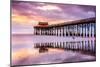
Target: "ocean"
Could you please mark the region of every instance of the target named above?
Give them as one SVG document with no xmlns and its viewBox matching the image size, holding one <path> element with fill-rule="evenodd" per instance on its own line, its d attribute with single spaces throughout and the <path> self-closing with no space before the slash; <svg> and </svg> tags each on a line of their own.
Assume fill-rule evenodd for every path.
<svg viewBox="0 0 100 67">
<path fill-rule="evenodd" d="M 94 61 L 96 60 L 96 56 L 89 54 L 79 51 L 67 50 L 59 48 L 50 48 L 50 47 L 46 50 L 42 52 L 40 52 L 40 48 L 37 48 L 33 47 L 37 44 L 36 43 L 40 44 L 43 43 L 47 44 L 48 43 L 53 43 L 54 46 L 56 42 L 57 43 L 61 43 L 62 45 L 62 42 L 72 42 L 70 41 L 74 42 L 73 41 L 75 42 L 84 40 L 88 41 L 86 40 L 94 40 L 94 38 L 87 38 L 75 37 L 74 39 L 71 37 L 62 37 L 58 36 L 60 37 L 54 36 L 40 36 L 36 35 L 38 36 L 34 35 L 12 35 L 12 41 L 11 45 L 12 45 L 11 51 L 12 59 L 11 57 L 11 62 L 12 66 L 17 65 L 30 65 L 41 64 L 45 64 L 60 63 L 79 62 L 90 61 Z"/>
</svg>

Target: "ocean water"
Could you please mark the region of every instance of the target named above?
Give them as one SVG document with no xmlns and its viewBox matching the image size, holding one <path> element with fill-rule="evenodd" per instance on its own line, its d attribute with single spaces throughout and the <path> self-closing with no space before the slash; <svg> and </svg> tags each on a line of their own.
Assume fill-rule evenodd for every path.
<svg viewBox="0 0 100 67">
<path fill-rule="evenodd" d="M 54 63 L 73 62 L 88 61 L 93 61 L 97 58 L 94 55 L 82 53 L 83 52 L 76 51 L 66 50 L 58 48 L 47 48 L 48 50 L 44 52 L 39 52 L 40 49 L 38 48 L 34 48 L 34 46 L 37 42 L 38 44 L 41 43 L 51 43 L 55 42 L 53 43 L 57 42 L 55 43 L 63 42 L 80 41 L 84 40 L 88 41 L 86 40 L 92 40 L 96 38 L 85 38 L 75 37 L 74 39 L 71 37 L 62 37 L 58 36 L 60 37 L 54 36 L 43 36 L 27 35 L 12 35 L 12 45 L 11 43 L 12 47 L 12 56 L 11 60 L 12 66 L 17 65 L 27 65 L 42 64 L 49 64 Z"/>
</svg>

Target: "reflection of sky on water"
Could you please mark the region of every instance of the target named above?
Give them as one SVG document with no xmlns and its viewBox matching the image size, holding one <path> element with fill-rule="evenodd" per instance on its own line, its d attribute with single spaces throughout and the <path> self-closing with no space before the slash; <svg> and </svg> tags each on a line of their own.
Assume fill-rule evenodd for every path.
<svg viewBox="0 0 100 67">
<path fill-rule="evenodd" d="M 50 36 L 52 37 L 48 36 L 33 36 L 29 35 L 31 36 L 27 36 L 15 35 L 17 36 L 12 36 L 12 61 L 13 65 L 22 65 L 37 64 L 52 63 L 68 62 L 82 61 L 91 60 L 95 60 L 95 57 L 90 55 L 85 55 L 78 52 L 69 51 L 65 51 L 62 49 L 57 49 L 57 48 L 55 49 L 49 48 L 48 51 L 49 52 L 39 53 L 39 49 L 34 48 L 34 43 L 36 43 L 41 42 L 39 43 L 46 42 L 56 42 L 54 41 L 59 42 L 68 41 L 66 40 L 70 41 L 72 40 L 71 37 L 67 38 L 62 37 Z M 73 41 L 77 41 L 79 40 L 78 37 L 77 39 L 73 39 Z M 81 40 L 85 39 L 87 38 L 82 38 L 84 39 L 80 39 Z"/>
</svg>

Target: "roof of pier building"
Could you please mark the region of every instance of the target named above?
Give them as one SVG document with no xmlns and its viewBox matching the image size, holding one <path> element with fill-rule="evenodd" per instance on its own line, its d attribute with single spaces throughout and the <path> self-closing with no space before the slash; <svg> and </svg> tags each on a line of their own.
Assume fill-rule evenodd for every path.
<svg viewBox="0 0 100 67">
<path fill-rule="evenodd" d="M 94 17 L 92 18 L 90 18 L 78 20 L 66 22 L 58 24 L 56 24 L 48 25 L 48 22 L 40 22 L 42 23 L 38 22 L 40 23 L 36 26 L 33 27 L 35 28 L 45 28 L 52 27 L 57 26 L 55 27 L 68 25 L 78 24 L 89 23 L 93 22 L 91 23 L 95 23 L 96 22 L 96 18 Z"/>
<path fill-rule="evenodd" d="M 39 22 L 38 25 L 40 25 L 44 26 L 48 25 L 48 22 Z"/>
<path fill-rule="evenodd" d="M 49 22 L 39 22 L 38 25 L 34 26 L 37 27 L 44 27 L 49 26 L 48 23 Z"/>
</svg>

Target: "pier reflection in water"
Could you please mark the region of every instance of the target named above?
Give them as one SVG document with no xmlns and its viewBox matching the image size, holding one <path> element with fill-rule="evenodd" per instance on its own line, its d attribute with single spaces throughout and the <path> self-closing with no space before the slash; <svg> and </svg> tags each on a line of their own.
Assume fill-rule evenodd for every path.
<svg viewBox="0 0 100 67">
<path fill-rule="evenodd" d="M 40 48 L 40 51 L 45 50 L 43 51 L 48 50 L 45 48 L 57 48 L 67 50 L 81 51 L 91 52 L 89 53 L 95 53 L 96 49 L 94 48 L 96 47 L 95 44 L 95 40 L 88 40 L 86 41 L 77 41 L 63 42 L 55 42 L 41 43 L 36 43 L 34 44 L 34 48 Z"/>
<path fill-rule="evenodd" d="M 78 37 L 74 39 L 71 37 L 64 37 L 48 36 L 41 36 L 25 35 L 26 36 L 22 35 L 13 35 L 12 38 L 12 63 L 13 67 L 15 65 L 23 65 L 38 64 L 42 64 L 55 63 L 70 62 L 88 61 L 95 61 L 96 58 L 95 53 L 95 46 L 96 46 L 95 42 L 95 38 L 78 38 Z M 89 53 L 86 53 L 87 52 Z"/>
</svg>

